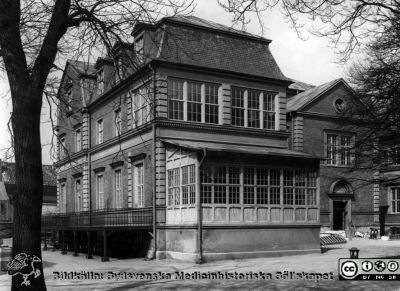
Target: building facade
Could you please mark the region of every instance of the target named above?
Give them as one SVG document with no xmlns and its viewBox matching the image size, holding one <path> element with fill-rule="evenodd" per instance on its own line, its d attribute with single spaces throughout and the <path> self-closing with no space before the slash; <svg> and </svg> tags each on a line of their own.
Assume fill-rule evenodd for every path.
<svg viewBox="0 0 400 291">
<path fill-rule="evenodd" d="M 356 139 L 360 137 L 361 129 L 355 126 L 345 118 L 347 107 L 354 105 L 353 91 L 343 79 L 339 79 L 311 88 L 296 86 L 297 91 L 288 100 L 288 127 L 291 134 L 290 143 L 290 149 L 307 153 L 311 155 L 322 157 L 320 168 L 320 218 L 323 230 L 345 230 L 347 236 L 356 230 L 367 232 L 370 227 L 376 226 L 379 221 L 380 193 L 379 184 L 376 180 L 377 171 L 371 164 L 371 159 L 364 161 L 361 155 L 356 154 Z"/>
<path fill-rule="evenodd" d="M 305 152 L 287 148 L 290 134 L 287 130 L 287 86 L 293 82 L 282 74 L 269 49 L 269 40 L 194 17 L 163 18 L 154 25 L 139 22 L 133 30 L 134 45 L 121 44 L 114 47 L 115 61 L 99 58 L 95 65 L 68 60 L 58 94 L 62 102 L 58 115 L 59 159 L 56 164 L 58 184 L 58 215 L 45 221 L 45 228 L 59 232 L 63 253 L 70 249 L 76 255 L 80 251 L 90 254 L 99 250 L 106 261 L 109 255 L 117 255 L 121 246 L 131 249 L 148 247 L 156 258 L 174 258 L 198 261 L 295 253 L 319 252 L 320 213 L 320 187 L 319 158 Z"/>
</svg>

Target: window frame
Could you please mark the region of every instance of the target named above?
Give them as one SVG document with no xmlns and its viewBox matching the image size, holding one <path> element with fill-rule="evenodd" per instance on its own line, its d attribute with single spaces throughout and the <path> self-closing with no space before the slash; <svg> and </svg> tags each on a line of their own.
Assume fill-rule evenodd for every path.
<svg viewBox="0 0 400 291">
<path fill-rule="evenodd" d="M 324 155 L 326 158 L 324 163 L 326 166 L 341 167 L 350 167 L 355 165 L 355 152 L 354 148 L 356 136 L 356 134 L 348 132 L 342 132 L 326 130 L 324 132 Z M 350 143 L 345 145 L 344 138 L 349 138 Z M 330 137 L 332 137 L 332 141 L 335 143 L 330 143 Z"/>
<path fill-rule="evenodd" d="M 102 144 L 104 141 L 104 119 L 102 118 L 100 118 L 96 120 L 96 140 L 97 144 Z"/>
<path fill-rule="evenodd" d="M 222 125 L 222 97 L 222 84 L 198 80 L 184 79 L 173 77 L 168 77 L 167 82 L 168 89 L 167 92 L 167 113 L 168 119 L 188 122 L 208 124 Z M 196 94 L 193 94 L 193 85 L 196 89 Z M 216 101 L 212 102 L 210 101 L 216 97 Z M 194 112 L 192 108 L 197 108 Z M 211 108 L 213 108 L 213 113 L 211 113 Z M 195 98 L 190 98 L 194 96 L 198 96 Z M 214 90 L 214 94 L 210 93 Z M 212 91 L 211 88 L 215 88 Z"/>
<path fill-rule="evenodd" d="M 120 136 L 122 132 L 122 111 L 120 107 L 119 107 L 114 110 L 114 132 L 115 136 Z"/>
<path fill-rule="evenodd" d="M 135 128 L 139 127 L 151 121 L 151 117 L 150 94 L 150 89 L 148 83 L 141 86 L 132 90 L 131 91 L 131 107 L 132 123 L 132 127 Z"/>
<path fill-rule="evenodd" d="M 276 105 L 279 104 L 279 92 L 275 92 L 262 89 L 250 88 L 231 85 L 231 126 L 250 128 L 268 130 L 279 130 L 279 107 Z M 235 115 L 240 110 L 243 116 Z M 237 92 L 242 92 L 238 97 Z M 240 105 L 236 100 L 241 100 Z M 259 106 L 253 106 L 253 104 L 257 104 Z M 238 122 L 238 120 L 243 120 L 243 122 Z M 267 118 L 272 115 L 271 119 Z"/>
<path fill-rule="evenodd" d="M 97 85 L 98 95 L 100 95 L 104 92 L 105 88 L 104 79 L 104 67 L 99 68 L 96 73 L 96 77 Z"/>
<path fill-rule="evenodd" d="M 75 150 L 76 152 L 80 152 L 82 149 L 82 131 L 80 126 L 79 128 L 75 129 Z"/>
<path fill-rule="evenodd" d="M 59 202 L 59 212 L 62 213 L 66 213 L 66 195 L 67 191 L 66 186 L 67 188 L 66 181 L 62 182 L 60 182 Z"/>
<path fill-rule="evenodd" d="M 104 172 L 101 172 L 96 174 L 96 210 L 102 210 L 106 209 L 104 191 Z M 100 183 L 101 180 L 101 185 Z"/>
<path fill-rule="evenodd" d="M 119 167 L 114 169 L 113 174 L 113 205 L 115 209 L 122 209 L 123 207 L 123 174 L 122 176 L 123 168 Z M 119 189 L 117 181 L 118 183 L 117 177 L 119 180 Z M 119 172 L 119 178 L 118 176 L 117 172 L 118 174 Z"/>
<path fill-rule="evenodd" d="M 81 178 L 76 178 L 74 181 L 74 187 L 75 205 L 75 212 L 81 212 L 83 209 L 82 189 L 82 182 Z M 78 187 L 78 183 L 79 185 L 79 190 Z"/>
<path fill-rule="evenodd" d="M 400 185 L 396 185 L 388 187 L 388 202 L 390 209 L 390 213 L 395 214 L 400 214 Z M 397 199 L 393 199 L 394 190 L 396 190 L 397 194 Z M 397 205 L 396 207 L 392 207 L 394 206 L 397 201 Z"/>
<path fill-rule="evenodd" d="M 229 206 L 233 205 L 252 206 L 261 206 L 268 205 L 274 207 L 318 207 L 318 171 L 314 169 L 287 167 L 269 167 L 256 165 L 238 164 L 224 164 L 209 163 L 202 165 L 200 177 L 200 198 L 202 204 L 213 205 L 222 205 Z M 231 190 L 233 186 L 239 187 L 239 198 L 235 203 L 231 203 Z M 233 183 L 231 176 L 230 177 L 231 168 L 239 168 L 239 183 Z M 216 199 L 215 192 L 215 187 L 224 188 L 225 198 L 221 200 Z M 296 171 L 305 175 L 304 185 L 296 184 Z M 207 174 L 209 182 L 205 183 L 203 179 L 205 174 L 203 171 L 204 167 L 211 169 L 211 174 Z M 287 180 L 292 183 L 285 183 L 285 178 L 284 171 L 291 172 L 291 179 Z M 224 174 L 219 178 L 216 176 L 217 170 L 225 167 Z M 285 203 L 285 189 L 290 190 L 286 192 L 289 196 Z M 251 169 L 250 174 L 246 176 L 246 170 Z M 203 195 L 207 192 L 207 198 Z M 211 190 L 205 190 L 206 187 Z M 261 188 L 263 192 L 259 191 Z"/>
<path fill-rule="evenodd" d="M 133 204 L 135 208 L 141 208 L 145 207 L 145 196 L 144 192 L 145 188 L 145 165 L 144 160 L 140 160 L 133 163 L 132 164 L 132 182 L 133 180 L 132 186 Z M 141 177 L 140 181 L 138 183 L 139 174 L 138 170 L 139 171 L 140 169 Z"/>
</svg>

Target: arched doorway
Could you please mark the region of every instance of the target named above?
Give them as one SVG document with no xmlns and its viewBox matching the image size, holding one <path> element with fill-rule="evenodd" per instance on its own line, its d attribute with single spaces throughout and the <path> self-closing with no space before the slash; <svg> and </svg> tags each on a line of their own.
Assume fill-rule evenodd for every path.
<svg viewBox="0 0 400 291">
<path fill-rule="evenodd" d="M 330 199 L 330 222 L 332 230 L 344 230 L 348 229 L 351 221 L 351 202 L 354 196 L 354 192 L 352 187 L 350 183 L 345 180 L 341 179 L 336 181 L 331 184 L 330 189 L 328 195 Z"/>
</svg>

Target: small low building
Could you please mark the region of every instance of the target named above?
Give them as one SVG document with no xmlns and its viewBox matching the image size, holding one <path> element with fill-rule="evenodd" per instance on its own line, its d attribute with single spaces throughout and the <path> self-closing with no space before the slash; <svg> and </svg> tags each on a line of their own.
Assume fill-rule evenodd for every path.
<svg viewBox="0 0 400 291">
<path fill-rule="evenodd" d="M 15 195 L 18 195 L 16 191 L 15 172 L 15 163 L 6 162 L 0 161 L 0 168 L 1 172 L 0 179 L 0 226 L 1 224 L 0 233 L 0 238 L 7 238 L 12 236 L 13 208 L 13 199 Z M 50 165 L 43 165 L 43 199 L 42 214 L 55 213 L 57 209 L 57 194 L 56 175 L 55 168 Z"/>
</svg>

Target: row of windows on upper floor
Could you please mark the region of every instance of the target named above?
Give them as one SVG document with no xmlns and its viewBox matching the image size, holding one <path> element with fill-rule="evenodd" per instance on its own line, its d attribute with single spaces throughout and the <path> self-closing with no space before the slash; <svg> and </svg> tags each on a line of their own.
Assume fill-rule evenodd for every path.
<svg viewBox="0 0 400 291">
<path fill-rule="evenodd" d="M 107 186 L 107 182 L 105 180 L 105 173 L 103 172 L 96 173 L 95 178 L 94 193 L 95 191 L 94 207 L 92 208 L 99 210 L 107 208 L 112 208 L 119 209 L 129 207 L 145 207 L 144 186 L 144 161 L 139 161 L 132 164 L 132 187 L 127 194 L 124 193 L 123 181 L 123 177 L 126 177 L 122 167 L 115 168 L 112 173 L 112 179 L 109 184 L 112 188 L 110 192 L 112 195 L 111 199 L 107 199 L 106 195 L 105 186 Z M 73 199 L 75 204 L 73 208 L 75 212 L 80 212 L 88 209 L 87 204 L 85 208 L 84 202 L 89 203 L 88 200 L 84 201 L 82 187 L 83 183 L 81 177 L 73 178 L 72 189 L 67 189 L 67 183 L 63 182 L 59 183 L 59 212 L 66 212 L 67 206 L 67 195 L 75 197 Z M 132 197 L 132 200 L 123 198 L 125 195 Z M 111 203 L 107 203 L 108 200 Z"/>
<path fill-rule="evenodd" d="M 194 81 L 187 81 L 180 79 L 168 78 L 167 106 L 168 118 L 172 120 L 178 120 L 211 124 L 217 124 L 222 125 L 224 122 L 223 118 L 224 112 L 223 96 L 221 84 L 209 83 Z M 244 127 L 273 130 L 278 130 L 278 93 L 232 86 L 231 91 L 231 125 L 240 127 Z M 136 128 L 150 121 L 153 114 L 151 104 L 149 86 L 145 85 L 131 92 L 131 113 L 132 127 Z M 122 125 L 121 108 L 116 108 L 113 113 L 113 126 L 114 136 L 121 135 Z M 96 120 L 96 144 L 101 144 L 104 140 L 104 118 L 100 118 Z M 79 128 L 75 130 L 75 152 L 82 150 L 82 130 Z M 59 154 L 60 159 L 65 158 L 68 154 L 65 142 L 65 137 L 60 137 Z"/>
</svg>

